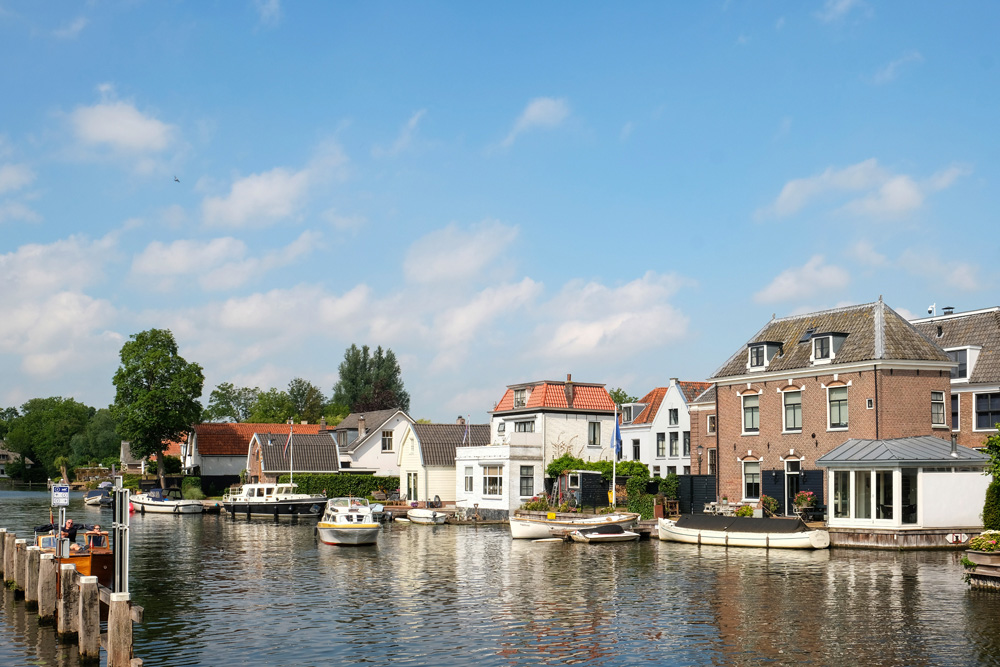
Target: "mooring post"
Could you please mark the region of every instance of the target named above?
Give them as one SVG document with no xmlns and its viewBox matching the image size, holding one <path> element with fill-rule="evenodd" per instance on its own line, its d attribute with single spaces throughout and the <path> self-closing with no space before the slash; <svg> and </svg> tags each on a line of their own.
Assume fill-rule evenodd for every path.
<svg viewBox="0 0 1000 667">
<path fill-rule="evenodd" d="M 7 528 L 0 528 L 0 579 L 1 581 L 6 570 L 5 563 L 5 556 L 6 536 Z"/>
<path fill-rule="evenodd" d="M 4 579 L 6 583 L 15 582 L 15 555 L 16 533 L 9 532 L 5 533 L 4 570 Z"/>
<path fill-rule="evenodd" d="M 40 558 L 41 552 L 40 547 L 34 545 L 27 547 L 27 568 L 25 582 L 25 604 L 27 609 L 32 610 L 37 609 Z"/>
<path fill-rule="evenodd" d="M 79 576 L 78 637 L 79 654 L 81 661 L 100 661 L 100 602 L 98 584 L 98 578 L 94 576 Z"/>
<path fill-rule="evenodd" d="M 108 642 L 107 646 L 108 656 L 107 667 L 129 667 L 132 657 L 132 623 L 130 609 L 130 595 L 126 592 L 117 592 L 110 595 L 110 606 L 108 618 Z"/>
<path fill-rule="evenodd" d="M 57 565 L 54 554 L 50 553 L 40 554 L 38 588 L 38 606 L 39 622 L 43 624 L 54 622 L 56 610 L 57 586 Z"/>
<path fill-rule="evenodd" d="M 25 584 L 27 565 L 27 554 L 26 550 L 27 544 L 27 539 L 17 539 L 15 542 L 15 582 L 16 590 L 23 592 L 25 588 Z"/>
<path fill-rule="evenodd" d="M 78 622 L 79 588 L 77 580 L 77 571 L 75 566 L 71 564 L 60 564 L 59 571 L 59 589 L 57 603 L 57 633 L 64 636 L 76 635 L 78 631 Z"/>
</svg>

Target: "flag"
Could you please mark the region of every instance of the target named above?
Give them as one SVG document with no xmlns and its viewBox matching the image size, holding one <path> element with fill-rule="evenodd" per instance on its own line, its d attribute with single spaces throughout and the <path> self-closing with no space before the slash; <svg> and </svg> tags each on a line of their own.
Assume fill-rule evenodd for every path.
<svg viewBox="0 0 1000 667">
<path fill-rule="evenodd" d="M 614 420 L 614 427 L 612 437 L 611 447 L 615 453 L 616 458 L 621 456 L 622 442 L 617 412 L 616 410 Z"/>
<path fill-rule="evenodd" d="M 290 425 L 290 431 L 283 450 L 283 456 L 287 455 L 288 449 L 292 440 L 293 427 L 294 426 Z"/>
<path fill-rule="evenodd" d="M 470 430 L 470 425 L 467 417 L 462 442 L 462 446 L 472 443 L 469 442 Z"/>
</svg>

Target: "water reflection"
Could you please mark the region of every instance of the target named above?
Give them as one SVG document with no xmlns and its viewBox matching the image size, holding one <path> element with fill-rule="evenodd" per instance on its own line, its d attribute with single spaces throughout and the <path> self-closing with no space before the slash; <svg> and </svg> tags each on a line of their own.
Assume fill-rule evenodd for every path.
<svg viewBox="0 0 1000 667">
<path fill-rule="evenodd" d="M 798 551 L 734 550 L 654 542 L 589 545 L 512 541 L 505 527 L 387 525 L 375 545 L 354 548 L 323 545 L 316 540 L 313 522 L 232 519 L 226 516 L 182 517 L 149 514 L 132 518 L 132 597 L 146 609 L 145 622 L 135 628 L 136 654 L 152 665 L 308 665 L 353 664 L 510 666 L 587 664 L 744 665 L 765 663 L 956 665 L 997 664 L 1000 647 L 995 593 L 968 590 L 961 578 L 960 555 L 950 552 Z M 0 628 L 0 665 L 77 665 L 75 647 L 61 644 L 5 591 Z M 14 497 L 0 492 L 8 528 L 24 529 L 48 513 L 45 493 Z M 86 520 L 83 507 L 71 504 L 71 515 Z"/>
</svg>

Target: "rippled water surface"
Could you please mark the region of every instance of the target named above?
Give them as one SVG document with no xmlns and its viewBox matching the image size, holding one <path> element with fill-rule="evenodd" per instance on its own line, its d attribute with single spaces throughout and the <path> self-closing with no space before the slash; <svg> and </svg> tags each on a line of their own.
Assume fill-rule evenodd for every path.
<svg viewBox="0 0 1000 667">
<path fill-rule="evenodd" d="M 513 542 L 504 526 L 465 527 L 392 524 L 385 528 L 376 547 L 340 548 L 317 543 L 312 522 L 230 519 L 224 516 L 133 516 L 130 592 L 145 609 L 145 623 L 135 626 L 135 654 L 149 665 L 469 665 L 747 665 L 770 664 L 859 665 L 1000 665 L 1000 595 L 969 590 L 962 580 L 960 553 L 855 551 L 787 552 L 685 546 L 655 541 L 613 545 Z M 0 608 L 0 665 L 78 665 L 74 647 L 57 642 L 50 628 L 41 628 L 7 592 Z M 48 520 L 48 494 L 0 491 L 0 526 L 20 533 Z M 85 507 L 74 497 L 68 514 L 79 521 L 109 523 L 110 512 Z"/>
</svg>

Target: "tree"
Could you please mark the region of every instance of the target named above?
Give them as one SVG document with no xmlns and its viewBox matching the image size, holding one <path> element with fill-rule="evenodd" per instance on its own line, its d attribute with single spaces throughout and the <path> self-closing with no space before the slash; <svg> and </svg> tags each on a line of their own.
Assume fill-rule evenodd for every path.
<svg viewBox="0 0 1000 667">
<path fill-rule="evenodd" d="M 109 409 L 104 408 L 97 411 L 88 422 L 84 431 L 73 436 L 71 440 L 71 466 L 76 467 L 95 462 L 101 462 L 110 458 L 118 458 L 120 454 L 121 437 L 117 431 Z"/>
<path fill-rule="evenodd" d="M 8 407 L 0 411 L 0 440 L 4 439 L 9 429 L 11 421 L 20 415 L 19 414 L 16 408 Z"/>
<path fill-rule="evenodd" d="M 353 344 L 345 351 L 344 360 L 339 367 L 339 379 L 333 390 L 333 401 L 338 404 L 349 405 L 352 412 L 359 412 L 395 408 L 408 412 L 410 404 L 409 394 L 405 391 L 398 362 L 391 349 L 384 350 L 379 346 L 372 355 L 367 344 L 360 349 Z"/>
<path fill-rule="evenodd" d="M 311 423 L 318 423 L 324 414 L 325 397 L 320 389 L 311 383 L 301 378 L 295 378 L 289 382 L 288 394 L 294 413 L 293 418 L 297 421 L 305 420 Z"/>
<path fill-rule="evenodd" d="M 231 383 L 220 383 L 211 393 L 208 406 L 205 410 L 202 419 L 208 422 L 228 421 L 235 422 L 248 422 L 261 393 L 259 388 L 236 387 Z"/>
<path fill-rule="evenodd" d="M 287 392 L 272 388 L 265 392 L 260 393 L 249 418 L 250 423 L 282 423 L 292 418 L 295 413 L 293 404 Z"/>
<path fill-rule="evenodd" d="M 131 453 L 137 457 L 155 456 L 161 460 L 165 441 L 176 441 L 201 418 L 202 408 L 199 398 L 203 390 L 204 378 L 201 366 L 180 357 L 172 332 L 164 329 L 152 329 L 132 335 L 122 347 L 120 353 L 121 363 L 113 379 L 116 390 L 115 403 L 110 407 L 120 435 L 130 442 Z M 163 471 L 160 465 L 160 484 L 164 485 Z"/>
<path fill-rule="evenodd" d="M 637 397 L 629 395 L 625 390 L 619 387 L 615 389 L 610 390 L 609 393 L 615 404 L 620 407 L 622 405 L 628 403 L 632 403 L 639 399 Z"/>
<path fill-rule="evenodd" d="M 36 467 L 41 469 L 49 476 L 55 476 L 60 472 L 54 461 L 61 456 L 69 456 L 72 451 L 72 438 L 85 432 L 87 425 L 95 411 L 90 407 L 71 399 L 59 397 L 31 399 L 22 405 L 20 415 L 11 421 L 6 438 L 8 448 L 33 461 Z"/>
</svg>

